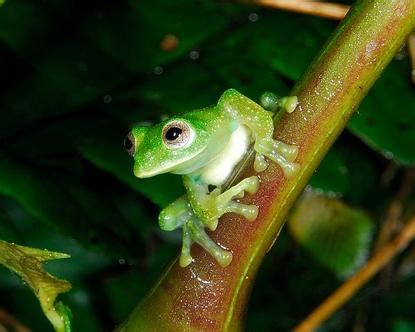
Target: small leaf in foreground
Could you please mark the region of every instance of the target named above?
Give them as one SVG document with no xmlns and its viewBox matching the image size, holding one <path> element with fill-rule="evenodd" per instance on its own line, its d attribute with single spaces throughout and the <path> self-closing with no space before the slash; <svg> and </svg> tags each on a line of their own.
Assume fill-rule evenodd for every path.
<svg viewBox="0 0 415 332">
<path fill-rule="evenodd" d="M 352 274 L 366 259 L 371 242 L 373 226 L 372 221 L 363 213 L 348 206 L 339 200 L 331 198 L 311 192 L 306 192 L 297 204 L 289 220 L 288 224 L 290 232 L 293 236 L 313 257 L 338 275 L 339 277 L 344 278 Z"/>
<path fill-rule="evenodd" d="M 59 294 L 67 292 L 72 288 L 68 281 L 56 278 L 48 273 L 43 269 L 42 264 L 47 261 L 59 259 L 68 258 L 69 255 L 50 251 L 20 246 L 12 243 L 8 243 L 0 240 L 0 263 L 17 274 L 30 286 L 37 297 L 45 314 L 54 327 L 57 332 L 71 332 L 71 310 L 60 302 L 55 303 L 56 298 Z"/>
</svg>

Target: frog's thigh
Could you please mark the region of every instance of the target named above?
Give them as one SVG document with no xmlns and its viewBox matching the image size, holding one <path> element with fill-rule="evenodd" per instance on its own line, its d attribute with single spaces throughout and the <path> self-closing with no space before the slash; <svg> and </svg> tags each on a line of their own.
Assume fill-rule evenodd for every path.
<svg viewBox="0 0 415 332">
<path fill-rule="evenodd" d="M 189 203 L 186 196 L 182 196 L 162 210 L 159 215 L 159 224 L 161 229 L 167 231 L 171 231 L 181 227 L 193 216 L 193 212 Z"/>
</svg>

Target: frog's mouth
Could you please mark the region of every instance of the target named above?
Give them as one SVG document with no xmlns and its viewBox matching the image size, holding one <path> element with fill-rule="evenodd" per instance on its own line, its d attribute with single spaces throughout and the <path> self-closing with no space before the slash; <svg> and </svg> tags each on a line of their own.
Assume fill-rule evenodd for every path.
<svg viewBox="0 0 415 332">
<path fill-rule="evenodd" d="M 139 178 L 146 178 L 161 174 L 168 173 L 179 174 L 181 175 L 193 173 L 202 168 L 210 161 L 209 157 L 209 153 L 204 153 L 207 149 L 205 148 L 183 158 L 176 162 L 166 162 L 162 164 L 158 164 L 157 166 L 148 168 L 149 167 L 143 168 L 139 163 L 135 162 L 133 169 L 134 175 Z"/>
</svg>

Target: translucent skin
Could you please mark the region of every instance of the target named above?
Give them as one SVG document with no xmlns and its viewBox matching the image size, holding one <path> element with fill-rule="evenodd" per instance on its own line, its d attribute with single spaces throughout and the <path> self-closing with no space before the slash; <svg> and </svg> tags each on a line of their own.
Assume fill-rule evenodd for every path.
<svg viewBox="0 0 415 332">
<path fill-rule="evenodd" d="M 274 125 L 271 113 L 232 88 L 223 93 L 217 105 L 170 118 L 152 127 L 133 127 L 129 137 L 133 139 L 134 174 L 138 177 L 147 177 L 169 172 L 183 175 L 183 182 L 187 193 L 161 211 L 159 218 L 160 227 L 164 230 L 183 228 L 183 242 L 180 265 L 184 267 L 192 262 L 190 251 L 192 243 L 196 242 L 212 255 L 222 267 L 229 265 L 233 255 L 220 247 L 209 238 L 204 228 L 215 230 L 218 224 L 218 219 L 225 213 L 237 213 L 249 220 L 255 220 L 259 209 L 253 205 L 247 205 L 236 202 L 245 192 L 254 193 L 258 190 L 259 181 L 257 176 L 251 176 L 224 191 L 222 186 L 230 175 L 230 171 L 235 167 L 242 157 L 251 141 L 255 154 L 254 170 L 258 172 L 264 171 L 268 165 L 268 159 L 280 165 L 286 177 L 292 176 L 298 170 L 298 165 L 293 162 L 297 155 L 298 148 L 273 139 Z M 297 97 L 287 97 L 280 99 L 267 98 L 267 109 L 281 108 L 290 113 L 297 107 Z M 183 146 L 170 144 L 166 136 L 166 128 L 176 123 L 183 124 L 183 132 L 179 129 Z M 215 189 L 210 192 L 209 185 L 215 185 Z"/>
</svg>

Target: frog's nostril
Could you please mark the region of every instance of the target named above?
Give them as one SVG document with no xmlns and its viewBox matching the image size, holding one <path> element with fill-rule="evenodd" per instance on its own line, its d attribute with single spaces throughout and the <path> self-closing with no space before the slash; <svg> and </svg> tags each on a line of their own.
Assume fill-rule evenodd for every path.
<svg viewBox="0 0 415 332">
<path fill-rule="evenodd" d="M 129 133 L 128 133 L 124 140 L 124 146 L 128 153 L 132 156 L 134 156 L 135 152 L 135 146 L 134 141 L 135 141 L 134 137 L 131 132 Z"/>
</svg>

